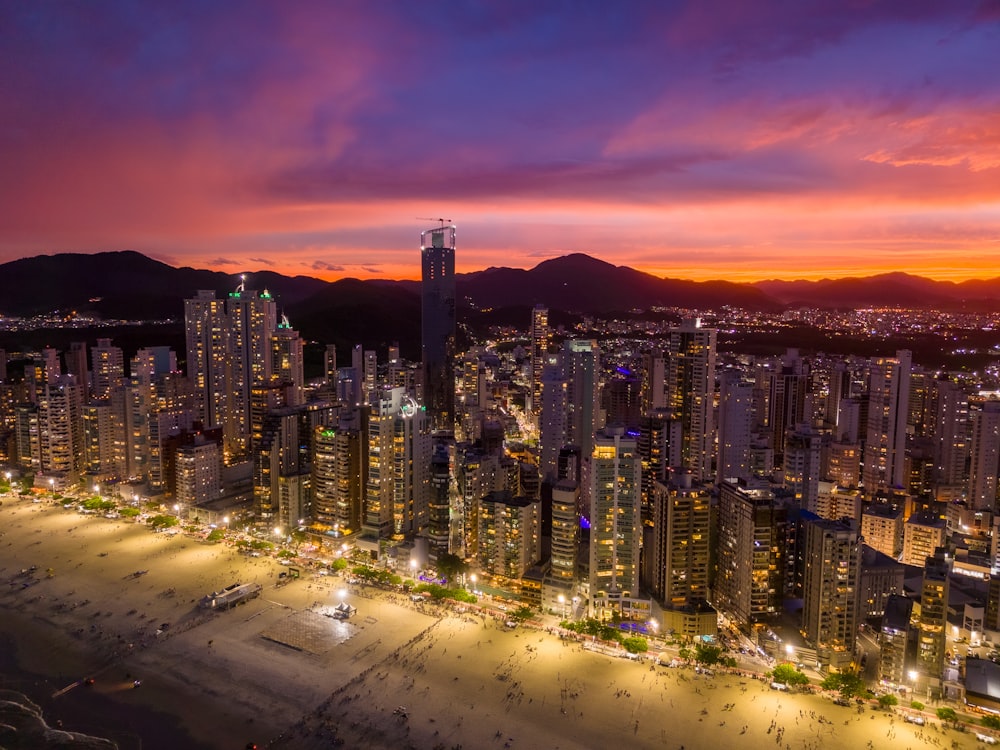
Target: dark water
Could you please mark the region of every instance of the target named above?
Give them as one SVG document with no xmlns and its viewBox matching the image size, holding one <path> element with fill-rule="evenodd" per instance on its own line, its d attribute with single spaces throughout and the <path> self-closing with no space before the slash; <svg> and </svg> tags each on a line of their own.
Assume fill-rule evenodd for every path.
<svg viewBox="0 0 1000 750">
<path fill-rule="evenodd" d="M 166 713 L 131 703 L 127 704 L 115 700 L 113 696 L 82 687 L 76 688 L 57 698 L 52 698 L 52 694 L 74 680 L 76 676 L 59 679 L 58 667 L 51 670 L 56 680 L 27 672 L 19 667 L 17 657 L 19 645 L 15 634 L 4 626 L 5 614 L 0 608 L 0 687 L 22 693 L 42 708 L 44 719 L 54 728 L 60 720 L 62 729 L 109 739 L 117 743 L 121 750 L 175 750 L 181 748 L 195 750 L 215 750 L 211 746 L 197 741 L 179 719 Z M 233 741 L 234 750 L 244 747 L 244 742 Z"/>
</svg>

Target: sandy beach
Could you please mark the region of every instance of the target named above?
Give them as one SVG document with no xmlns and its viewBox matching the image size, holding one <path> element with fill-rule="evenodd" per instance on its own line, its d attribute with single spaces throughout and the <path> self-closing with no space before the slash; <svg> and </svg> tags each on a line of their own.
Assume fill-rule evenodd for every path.
<svg viewBox="0 0 1000 750">
<path fill-rule="evenodd" d="M 23 691 L 43 707 L 48 723 L 112 739 L 123 748 L 242 748 L 250 741 L 267 748 L 369 747 L 374 748 L 591 748 L 626 741 L 635 747 L 685 749 L 765 745 L 787 750 L 836 747 L 877 749 L 981 746 L 973 733 L 941 728 L 935 718 L 924 727 L 903 722 L 899 713 L 840 707 L 818 694 L 792 695 L 770 690 L 766 681 L 722 673 L 713 677 L 600 655 L 554 633 L 524 627 L 511 630 L 489 617 L 411 602 L 408 597 L 310 575 L 278 587 L 280 567 L 271 557 L 249 558 L 224 545 L 155 533 L 143 525 L 80 514 L 55 505 L 5 498 L 0 516 L 0 633 L 17 651 L 0 662 L 5 686 Z M 262 583 L 262 596 L 223 613 L 198 608 L 201 596 L 238 581 Z M 358 614 L 346 622 L 326 616 L 344 587 Z"/>
</svg>

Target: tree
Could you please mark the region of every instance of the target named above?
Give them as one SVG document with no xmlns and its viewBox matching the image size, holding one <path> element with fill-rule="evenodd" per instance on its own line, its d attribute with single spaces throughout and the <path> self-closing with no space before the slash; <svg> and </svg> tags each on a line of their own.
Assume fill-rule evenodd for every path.
<svg viewBox="0 0 1000 750">
<path fill-rule="evenodd" d="M 682 659 L 687 662 L 691 659 L 693 654 L 689 648 L 685 647 L 681 647 L 678 652 L 678 656 Z"/>
<path fill-rule="evenodd" d="M 341 571 L 347 568 L 348 564 L 347 560 L 343 558 L 338 558 L 331 563 L 330 567 L 337 572 Z"/>
<path fill-rule="evenodd" d="M 888 709 L 899 704 L 896 695 L 888 694 L 883 694 L 878 697 L 878 703 L 880 708 L 884 709 Z"/>
<path fill-rule="evenodd" d="M 983 717 L 982 721 L 982 725 L 987 728 L 994 729 L 1000 729 L 1000 717 L 992 715 L 988 715 Z"/>
<path fill-rule="evenodd" d="M 640 636 L 631 636 L 629 637 L 625 637 L 622 641 L 622 645 L 627 652 L 631 653 L 644 653 L 648 651 L 648 643 L 646 639 Z"/>
<path fill-rule="evenodd" d="M 910 708 L 917 711 L 921 711 L 926 707 L 923 703 L 919 701 L 914 700 L 910 702 Z"/>
<path fill-rule="evenodd" d="M 715 665 L 719 663 L 722 653 L 722 647 L 706 645 L 699 643 L 695 647 L 695 660 L 700 664 L 707 666 Z"/>
<path fill-rule="evenodd" d="M 168 515 L 158 515 L 151 517 L 148 521 L 149 525 L 155 530 L 158 530 L 173 527 L 178 525 L 179 521 L 176 516 Z"/>
<path fill-rule="evenodd" d="M 450 582 L 457 578 L 468 570 L 469 566 L 461 557 L 452 553 L 445 553 L 437 557 L 436 566 L 436 570 L 440 576 Z"/>
<path fill-rule="evenodd" d="M 532 617 L 534 613 L 531 607 L 526 606 L 522 606 L 517 609 L 508 613 L 508 617 L 512 620 L 523 623 Z"/>
<path fill-rule="evenodd" d="M 846 699 L 862 697 L 867 693 L 867 689 L 863 679 L 860 675 L 855 672 L 839 672 L 828 675 L 820 685 L 825 690 L 838 691 L 842 697 Z"/>
<path fill-rule="evenodd" d="M 959 719 L 957 712 L 952 707 L 941 707 L 936 709 L 936 714 L 939 719 L 944 722 L 950 722 L 955 726 L 957 726 Z"/>
<path fill-rule="evenodd" d="M 206 537 L 206 541 L 213 542 L 217 542 L 222 540 L 225 536 L 225 531 L 220 528 L 214 528 Z"/>
<path fill-rule="evenodd" d="M 808 677 L 802 672 L 789 663 L 778 664 L 772 671 L 771 676 L 773 681 L 791 686 L 800 686 L 808 684 Z"/>
</svg>

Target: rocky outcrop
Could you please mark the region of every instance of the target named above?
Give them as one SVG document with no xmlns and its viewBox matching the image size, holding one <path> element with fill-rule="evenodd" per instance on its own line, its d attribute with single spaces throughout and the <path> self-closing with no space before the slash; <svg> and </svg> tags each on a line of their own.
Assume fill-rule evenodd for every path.
<svg viewBox="0 0 1000 750">
<path fill-rule="evenodd" d="M 0 690 L 0 750 L 118 750 L 117 744 L 111 741 L 74 732 L 69 732 L 49 727 L 44 719 L 40 708 L 22 694 L 12 691 Z"/>
</svg>

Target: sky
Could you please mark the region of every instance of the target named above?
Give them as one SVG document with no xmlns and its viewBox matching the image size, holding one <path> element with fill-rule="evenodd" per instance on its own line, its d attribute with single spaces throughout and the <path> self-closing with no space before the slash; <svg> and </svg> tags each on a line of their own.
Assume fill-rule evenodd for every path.
<svg viewBox="0 0 1000 750">
<path fill-rule="evenodd" d="M 237 2 L 111 0 L 5 3 L 0 19 L 0 262 L 42 254 L 133 249 L 172 265 L 232 272 L 266 270 L 325 278 L 419 278 L 419 234 L 441 218 L 457 224 L 457 271 L 466 272 L 496 266 L 529 268 L 548 258 L 579 252 L 669 278 L 745 280 L 838 277 L 900 270 L 941 279 L 1000 277 L 1000 0 L 737 0 L 592 2 L 588 0 Z"/>
</svg>

